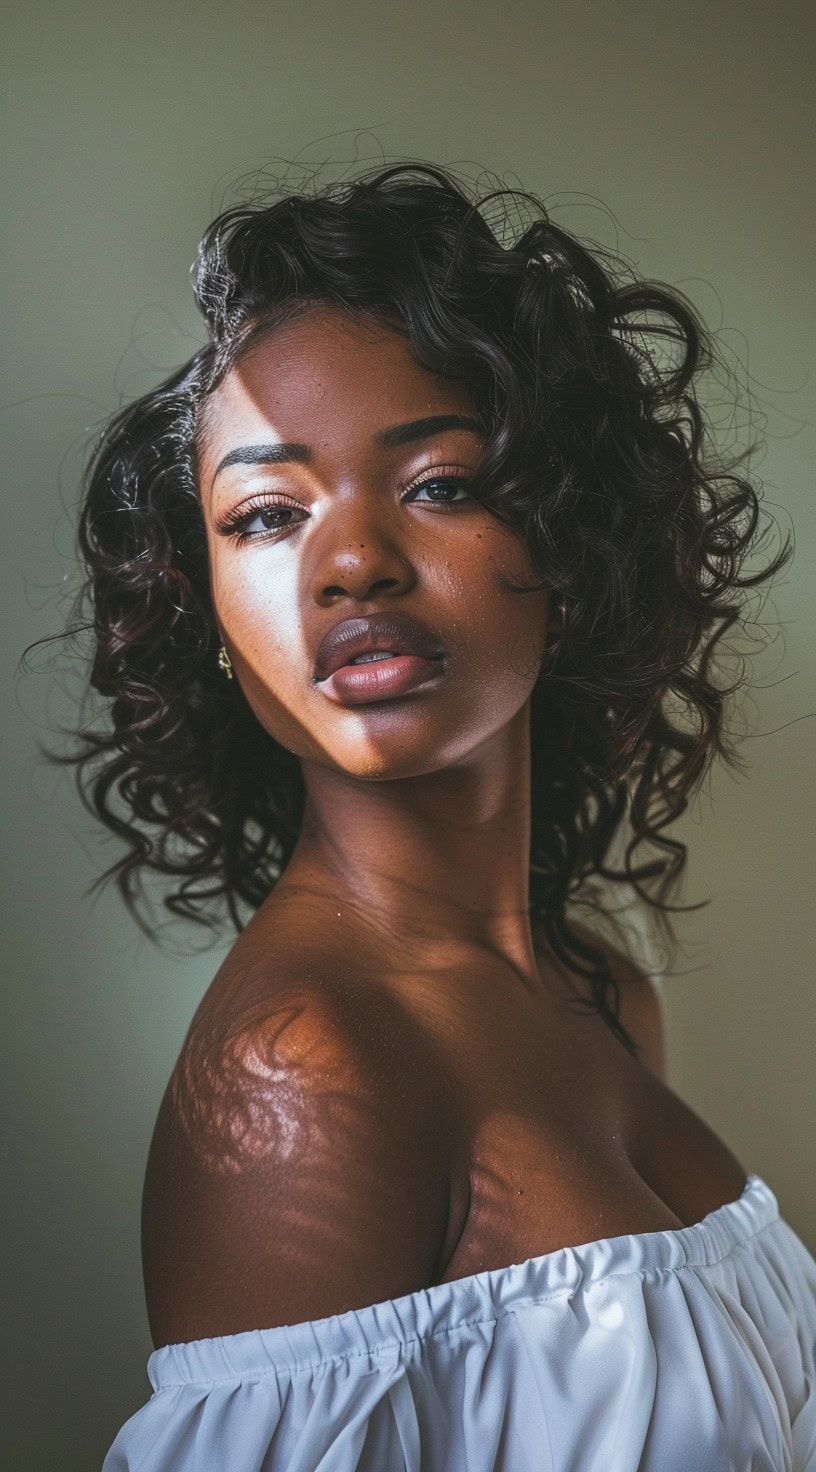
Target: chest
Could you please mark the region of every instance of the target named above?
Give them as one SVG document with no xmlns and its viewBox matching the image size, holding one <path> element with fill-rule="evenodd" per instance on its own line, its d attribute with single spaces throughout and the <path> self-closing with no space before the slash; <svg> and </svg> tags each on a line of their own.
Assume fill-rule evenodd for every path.
<svg viewBox="0 0 816 1472">
<path fill-rule="evenodd" d="M 455 1092 L 456 1131 L 448 1228 L 439 1261 L 439 1282 L 535 1257 L 562 1247 L 610 1236 L 680 1227 L 684 1220 L 651 1186 L 637 1150 L 638 1123 L 648 1106 L 638 1089 L 640 1066 L 629 1059 L 601 1019 L 580 1017 L 553 1030 L 495 1020 L 488 1036 L 461 1041 L 451 1060 L 450 1080 Z M 467 1052 L 469 1068 L 462 1068 L 462 1054 Z M 603 1027 L 610 1043 L 597 1033 Z"/>
<path fill-rule="evenodd" d="M 454 989 L 435 989 L 436 1002 L 424 1015 L 445 1074 L 446 1102 L 440 1119 L 450 1141 L 450 1191 L 447 1227 L 434 1272 L 434 1281 L 446 1281 L 603 1238 L 676 1229 L 693 1224 L 742 1193 L 746 1172 L 741 1162 L 707 1124 L 670 1087 L 630 1055 L 600 1016 L 583 1010 L 561 990 L 510 1001 L 491 984 L 461 1000 Z"/>
</svg>

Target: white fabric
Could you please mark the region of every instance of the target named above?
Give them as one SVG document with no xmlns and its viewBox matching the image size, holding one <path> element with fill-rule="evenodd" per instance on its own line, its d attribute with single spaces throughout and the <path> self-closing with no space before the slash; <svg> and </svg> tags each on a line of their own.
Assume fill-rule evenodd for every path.
<svg viewBox="0 0 816 1472">
<path fill-rule="evenodd" d="M 153 1398 L 123 1426 L 104 1463 L 103 1472 L 383 1472 L 814 1472 L 816 1462 L 816 1262 L 780 1214 L 776 1197 L 762 1179 L 751 1174 L 741 1197 L 688 1228 L 602 1239 L 322 1319 L 160 1348 L 148 1360 Z"/>
</svg>

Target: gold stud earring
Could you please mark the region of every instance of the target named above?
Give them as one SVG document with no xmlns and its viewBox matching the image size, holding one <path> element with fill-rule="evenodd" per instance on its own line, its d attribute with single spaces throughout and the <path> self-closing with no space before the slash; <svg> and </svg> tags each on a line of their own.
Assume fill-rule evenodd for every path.
<svg viewBox="0 0 816 1472">
<path fill-rule="evenodd" d="M 229 655 L 224 645 L 221 644 L 218 654 L 218 665 L 221 670 L 228 679 L 233 679 L 233 669 Z"/>
</svg>

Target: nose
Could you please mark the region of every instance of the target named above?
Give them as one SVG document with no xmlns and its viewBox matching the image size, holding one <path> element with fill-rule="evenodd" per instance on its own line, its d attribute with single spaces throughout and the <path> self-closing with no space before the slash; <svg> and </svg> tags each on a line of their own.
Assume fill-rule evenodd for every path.
<svg viewBox="0 0 816 1472">
<path fill-rule="evenodd" d="M 381 490 L 378 497 L 357 492 L 345 498 L 326 515 L 317 546 L 312 589 L 315 600 L 320 604 L 329 604 L 344 596 L 363 603 L 383 594 L 391 596 L 410 590 L 416 580 L 415 570 L 394 524 L 394 514 L 382 505 L 383 495 Z"/>
</svg>

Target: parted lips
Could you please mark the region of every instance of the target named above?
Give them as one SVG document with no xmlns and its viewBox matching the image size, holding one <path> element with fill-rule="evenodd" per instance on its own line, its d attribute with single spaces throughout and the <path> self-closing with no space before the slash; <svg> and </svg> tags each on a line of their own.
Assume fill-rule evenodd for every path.
<svg viewBox="0 0 816 1472">
<path fill-rule="evenodd" d="M 441 658 L 444 652 L 436 635 L 421 621 L 404 612 L 393 611 L 346 619 L 335 624 L 324 637 L 317 652 L 314 678 L 319 681 L 327 678 L 342 666 L 350 664 L 356 656 L 378 652 L 417 655 L 426 658 Z"/>
</svg>

